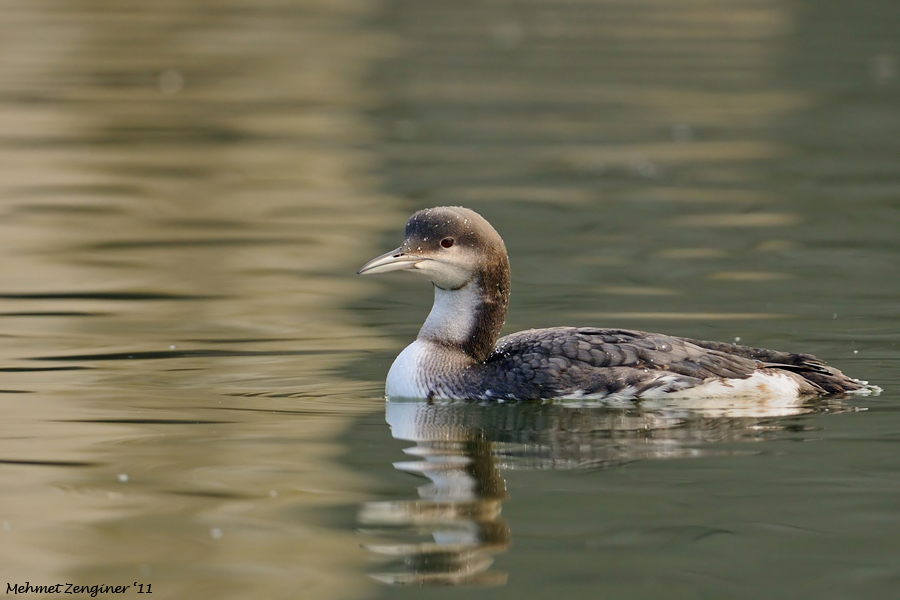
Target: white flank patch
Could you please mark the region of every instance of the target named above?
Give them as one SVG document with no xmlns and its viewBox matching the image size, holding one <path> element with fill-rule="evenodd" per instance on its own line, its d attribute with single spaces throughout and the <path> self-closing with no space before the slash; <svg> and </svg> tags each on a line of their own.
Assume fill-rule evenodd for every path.
<svg viewBox="0 0 900 600">
<path fill-rule="evenodd" d="M 714 399 L 727 398 L 794 399 L 799 398 L 799 384 L 791 375 L 775 372 L 757 372 L 745 379 L 720 379 L 710 380 L 696 386 L 678 389 L 685 384 L 684 380 L 676 376 L 666 375 L 660 377 L 655 381 L 658 385 L 637 394 L 635 387 L 629 386 L 613 394 L 604 392 L 586 395 L 582 392 L 576 392 L 562 398 L 571 400 L 584 399 L 621 400 L 637 399 Z"/>
<path fill-rule="evenodd" d="M 790 375 L 781 373 L 763 372 L 757 372 L 748 378 L 742 379 L 713 380 L 691 388 L 671 392 L 661 397 L 670 398 L 684 398 L 688 399 L 736 397 L 770 399 L 774 398 L 789 399 L 799 398 L 799 383 Z"/>
<path fill-rule="evenodd" d="M 427 389 L 421 385 L 419 375 L 425 354 L 430 345 L 426 342 L 417 340 L 405 348 L 394 361 L 389 371 L 385 386 L 385 395 L 389 397 L 416 398 L 425 398 L 429 395 Z"/>
<path fill-rule="evenodd" d="M 804 404 L 805 398 L 799 395 L 799 385 L 790 375 L 758 372 L 744 380 L 734 379 L 709 381 L 700 385 L 686 389 L 659 387 L 648 390 L 640 395 L 640 407 L 656 411 L 662 411 L 664 418 L 685 418 L 689 415 L 703 415 L 711 417 L 770 417 L 803 414 L 809 410 Z M 574 394 L 565 398 L 577 401 L 574 406 L 633 406 L 636 399 L 633 388 L 628 387 L 616 394 L 587 396 Z M 657 381 L 677 384 L 676 377 L 664 376 Z"/>
</svg>

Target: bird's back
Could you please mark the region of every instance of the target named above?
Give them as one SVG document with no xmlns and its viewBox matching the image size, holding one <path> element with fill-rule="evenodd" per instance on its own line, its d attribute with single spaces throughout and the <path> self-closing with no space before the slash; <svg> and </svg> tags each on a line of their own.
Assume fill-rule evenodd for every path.
<svg viewBox="0 0 900 600">
<path fill-rule="evenodd" d="M 483 365 L 482 377 L 488 397 L 545 398 L 557 397 L 624 398 L 658 397 L 675 394 L 699 395 L 776 394 L 809 395 L 855 391 L 865 387 L 864 383 L 847 377 L 812 356 L 764 350 L 731 344 L 695 340 L 633 330 L 560 327 L 519 332 L 500 339 L 493 354 Z"/>
</svg>

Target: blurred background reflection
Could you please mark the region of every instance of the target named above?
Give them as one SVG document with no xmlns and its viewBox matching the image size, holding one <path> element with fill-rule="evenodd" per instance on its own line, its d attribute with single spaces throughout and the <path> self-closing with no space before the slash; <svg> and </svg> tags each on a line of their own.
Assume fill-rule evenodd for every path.
<svg viewBox="0 0 900 600">
<path fill-rule="evenodd" d="M 7 0 L 0 10 L 0 583 L 150 584 L 164 598 L 374 598 L 408 593 L 440 598 L 441 586 L 386 586 L 382 583 L 485 583 L 486 595 L 525 598 L 593 593 L 610 597 L 890 597 L 899 580 L 896 539 L 900 463 L 891 448 L 900 436 L 897 389 L 900 201 L 900 4 L 887 0 L 821 3 L 805 0 L 619 1 L 163 0 L 132 4 L 103 0 Z M 485 215 L 503 235 L 512 256 L 514 294 L 506 330 L 566 324 L 628 327 L 810 352 L 885 389 L 883 396 L 810 407 L 619 407 L 386 405 L 380 394 L 388 364 L 425 319 L 432 291 L 414 278 L 359 279 L 353 273 L 367 259 L 396 246 L 409 213 L 434 204 L 465 204 Z M 411 441 L 410 459 L 393 467 Z"/>
</svg>

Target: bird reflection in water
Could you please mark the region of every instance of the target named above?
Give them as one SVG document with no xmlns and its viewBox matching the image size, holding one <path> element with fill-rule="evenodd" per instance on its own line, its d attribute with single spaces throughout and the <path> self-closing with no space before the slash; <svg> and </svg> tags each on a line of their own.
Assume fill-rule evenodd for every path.
<svg viewBox="0 0 900 600">
<path fill-rule="evenodd" d="M 422 585 L 504 585 L 508 574 L 490 570 L 495 555 L 511 546 L 511 530 L 501 515 L 501 503 L 508 498 L 502 469 L 576 469 L 609 467 L 640 459 L 691 457 L 750 451 L 721 446 L 718 450 L 716 443 L 760 441 L 774 437 L 780 432 L 801 431 L 806 428 L 799 416 L 815 412 L 844 412 L 839 398 L 807 403 L 773 398 L 771 402 L 733 400 L 710 403 L 632 404 L 622 407 L 573 405 L 564 403 L 518 403 L 514 404 L 388 400 L 385 415 L 394 438 L 416 443 L 404 451 L 417 459 L 393 464 L 396 469 L 426 477 L 430 482 L 418 488 L 418 499 L 364 503 L 357 517 L 364 533 L 384 541 L 364 545 L 368 550 L 390 561 L 371 577 L 389 584 Z"/>
<path fill-rule="evenodd" d="M 450 405 L 441 406 L 420 402 L 387 402 L 387 418 L 395 438 L 413 441 L 417 444 L 404 451 L 418 460 L 393 463 L 396 469 L 425 476 L 431 482 L 418 488 L 419 498 L 414 500 L 365 503 L 359 515 L 360 524 L 373 528 L 368 532 L 383 535 L 391 533 L 395 539 L 394 543 L 368 544 L 367 548 L 375 553 L 404 559 L 401 569 L 372 575 L 375 579 L 392 584 L 503 585 L 507 574 L 487 571 L 493 562 L 492 554 L 505 550 L 510 544 L 510 533 L 506 522 L 500 518 L 501 504 L 507 497 L 504 480 L 500 474 L 492 443 L 484 429 L 454 422 L 454 416 L 442 409 L 449 409 Z"/>
</svg>

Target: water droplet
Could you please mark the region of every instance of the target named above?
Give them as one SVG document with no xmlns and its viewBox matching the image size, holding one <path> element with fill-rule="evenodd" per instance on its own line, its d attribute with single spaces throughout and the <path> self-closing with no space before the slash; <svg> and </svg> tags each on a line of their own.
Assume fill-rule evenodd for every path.
<svg viewBox="0 0 900 600">
<path fill-rule="evenodd" d="M 183 89 L 185 81 L 184 77 L 179 71 L 173 70 L 166 70 L 161 73 L 158 78 L 158 85 L 161 91 L 166 94 L 175 94 L 179 92 Z"/>
<path fill-rule="evenodd" d="M 399 120 L 394 125 L 394 129 L 397 136 L 401 139 L 406 141 L 413 140 L 417 134 L 417 127 L 416 123 L 410 120 Z"/>
<path fill-rule="evenodd" d="M 640 176 L 647 178 L 655 178 L 660 174 L 660 170 L 657 165 L 646 159 L 640 159 L 633 164 L 634 172 Z"/>
<path fill-rule="evenodd" d="M 874 82 L 880 85 L 887 85 L 897 76 L 897 61 L 894 56 L 887 54 L 883 54 L 872 57 L 871 62 L 871 75 Z"/>
<path fill-rule="evenodd" d="M 493 41 L 500 49 L 508 51 L 513 49 L 520 45 L 524 40 L 525 36 L 524 28 L 519 24 L 515 22 L 504 22 L 495 26 L 492 33 Z"/>
<path fill-rule="evenodd" d="M 680 123 L 672 126 L 671 129 L 671 136 L 674 141 L 681 142 L 686 142 L 691 140 L 693 136 L 693 132 L 690 126 L 686 124 Z"/>
</svg>

